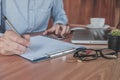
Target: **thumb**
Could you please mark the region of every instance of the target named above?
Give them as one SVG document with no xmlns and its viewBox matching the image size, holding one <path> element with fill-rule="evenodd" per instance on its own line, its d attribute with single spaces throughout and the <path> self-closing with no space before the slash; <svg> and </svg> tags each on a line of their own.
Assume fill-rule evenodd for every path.
<svg viewBox="0 0 120 80">
<path fill-rule="evenodd" d="M 27 39 L 25 40 L 30 41 L 30 35 L 26 34 L 22 36 L 25 38 L 23 39 Z"/>
<path fill-rule="evenodd" d="M 53 32 L 53 28 L 51 28 L 43 32 L 43 35 L 46 35 Z"/>
<path fill-rule="evenodd" d="M 48 34 L 48 30 L 47 30 L 43 32 L 43 36 L 44 35 Z"/>
<path fill-rule="evenodd" d="M 28 42 L 28 45 L 30 45 L 30 35 L 26 34 L 23 35 L 24 39 Z"/>
</svg>

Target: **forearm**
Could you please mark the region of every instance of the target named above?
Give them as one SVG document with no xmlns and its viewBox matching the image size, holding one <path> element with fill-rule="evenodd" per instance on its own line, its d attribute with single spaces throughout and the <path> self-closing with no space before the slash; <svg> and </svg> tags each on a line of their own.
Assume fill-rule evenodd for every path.
<svg viewBox="0 0 120 80">
<path fill-rule="evenodd" d="M 61 0 L 54 0 L 52 12 L 52 15 L 54 24 L 61 23 L 61 24 L 66 25 L 68 22 L 66 14 L 64 10 L 63 1 Z"/>
<path fill-rule="evenodd" d="M 64 17 L 59 17 L 55 19 L 54 20 L 54 24 L 59 24 L 66 25 L 68 22 L 66 16 L 62 16 Z"/>
</svg>

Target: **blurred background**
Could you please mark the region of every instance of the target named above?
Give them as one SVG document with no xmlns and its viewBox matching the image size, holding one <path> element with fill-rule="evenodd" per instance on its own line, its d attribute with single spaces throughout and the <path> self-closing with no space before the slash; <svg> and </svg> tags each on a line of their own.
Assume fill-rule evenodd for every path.
<svg viewBox="0 0 120 80">
<path fill-rule="evenodd" d="M 90 18 L 97 17 L 101 18 L 105 18 L 107 20 L 105 21 L 106 23 L 107 24 L 113 27 L 116 26 L 120 26 L 120 0 L 63 0 L 64 2 L 65 10 L 67 14 L 69 21 L 70 24 L 80 24 L 85 25 L 90 23 Z"/>
</svg>

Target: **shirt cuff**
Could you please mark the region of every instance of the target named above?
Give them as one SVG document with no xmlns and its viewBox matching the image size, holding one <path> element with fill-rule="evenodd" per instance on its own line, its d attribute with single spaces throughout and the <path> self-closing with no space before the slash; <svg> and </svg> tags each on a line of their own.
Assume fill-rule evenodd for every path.
<svg viewBox="0 0 120 80">
<path fill-rule="evenodd" d="M 53 25 L 58 24 L 66 25 L 67 23 L 62 22 L 64 21 L 57 21 L 53 23 L 55 24 Z"/>
<path fill-rule="evenodd" d="M 4 33 L 0 33 L 0 36 L 4 35 L 2 34 Z"/>
</svg>

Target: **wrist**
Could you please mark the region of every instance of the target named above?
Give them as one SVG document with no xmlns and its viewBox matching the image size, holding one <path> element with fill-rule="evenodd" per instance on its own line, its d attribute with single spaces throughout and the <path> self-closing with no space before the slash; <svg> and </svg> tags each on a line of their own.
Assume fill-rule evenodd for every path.
<svg viewBox="0 0 120 80">
<path fill-rule="evenodd" d="M 64 25 L 61 23 L 57 23 L 54 25 Z"/>
<path fill-rule="evenodd" d="M 57 23 L 54 25 L 60 25 L 69 26 L 69 24 L 67 24 Z"/>
</svg>

